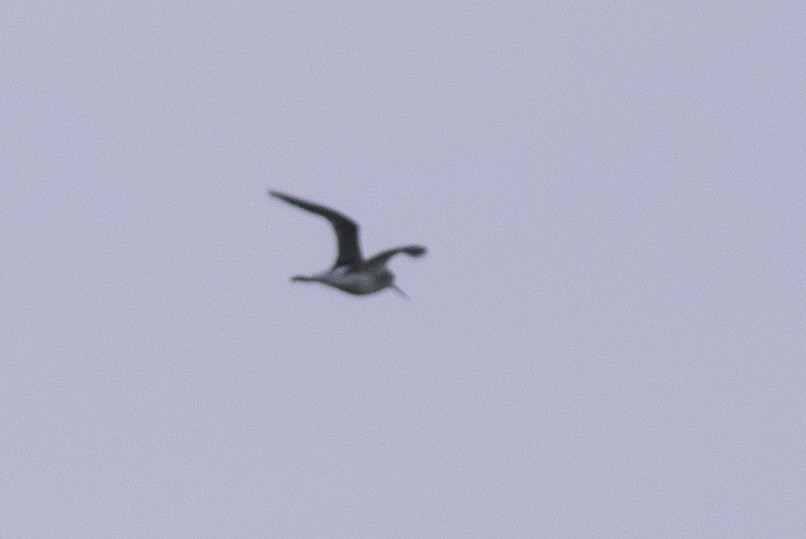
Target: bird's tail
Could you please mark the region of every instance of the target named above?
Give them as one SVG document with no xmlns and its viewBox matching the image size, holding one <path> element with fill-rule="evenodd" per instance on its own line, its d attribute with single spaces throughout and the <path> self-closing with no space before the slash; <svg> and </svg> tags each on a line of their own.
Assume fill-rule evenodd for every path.
<svg viewBox="0 0 806 539">
<path fill-rule="evenodd" d="M 388 286 L 397 292 L 397 293 L 403 297 L 403 298 L 408 300 L 409 298 L 403 291 L 396 286 L 396 285 L 393 284 Z"/>
</svg>

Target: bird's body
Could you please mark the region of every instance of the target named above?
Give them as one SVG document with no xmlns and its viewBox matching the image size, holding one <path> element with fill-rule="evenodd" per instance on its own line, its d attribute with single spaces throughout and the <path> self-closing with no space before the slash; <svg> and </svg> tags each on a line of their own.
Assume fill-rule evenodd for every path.
<svg viewBox="0 0 806 539">
<path fill-rule="evenodd" d="M 352 271 L 345 266 L 337 268 L 307 277 L 303 276 L 297 276 L 291 279 L 300 282 L 319 282 L 325 284 L 354 295 L 363 295 L 379 291 L 391 284 L 394 278 L 390 271 L 383 268 L 372 270 L 365 269 L 357 271 Z"/>
<path fill-rule="evenodd" d="M 355 295 L 371 294 L 387 288 L 392 288 L 405 297 L 404 293 L 394 285 L 394 276 L 386 267 L 388 260 L 399 252 L 414 257 L 422 256 L 427 250 L 421 246 L 409 246 L 396 248 L 384 251 L 367 260 L 362 258 L 358 238 L 358 225 L 346 216 L 329 208 L 310 203 L 275 191 L 269 191 L 270 195 L 305 210 L 321 216 L 330 221 L 336 234 L 338 246 L 338 254 L 336 262 L 331 269 L 311 276 L 295 276 L 291 280 L 302 282 L 318 282 Z"/>
</svg>

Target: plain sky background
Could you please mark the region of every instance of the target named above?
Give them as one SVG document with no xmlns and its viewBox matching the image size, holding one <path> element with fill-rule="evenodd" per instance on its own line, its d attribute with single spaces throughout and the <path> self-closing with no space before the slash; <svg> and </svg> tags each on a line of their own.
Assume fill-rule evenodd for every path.
<svg viewBox="0 0 806 539">
<path fill-rule="evenodd" d="M 806 524 L 806 5 L 802 2 L 48 2 L 4 0 L 0 10 L 0 536 L 22 537 L 805 537 Z M 265 196 L 270 187 L 336 208 L 360 221 L 365 254 L 412 242 L 429 246 L 428 257 L 391 261 L 408 302 L 389 291 L 360 299 L 321 286 L 289 283 L 290 276 L 328 268 L 336 250 L 327 222 Z"/>
</svg>

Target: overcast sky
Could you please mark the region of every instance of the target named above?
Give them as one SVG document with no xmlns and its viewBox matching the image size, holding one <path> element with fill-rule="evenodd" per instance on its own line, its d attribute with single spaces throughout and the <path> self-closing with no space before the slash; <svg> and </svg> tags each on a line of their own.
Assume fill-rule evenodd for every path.
<svg viewBox="0 0 806 539">
<path fill-rule="evenodd" d="M 0 10 L 0 536 L 18 537 L 805 537 L 806 522 L 806 5 L 801 2 L 645 2 L 52 2 L 4 0 Z M 428 246 L 426 258 L 394 258 L 391 265 L 409 302 L 390 291 L 362 298 L 288 278 L 329 268 L 336 251 L 329 223 L 265 195 L 272 188 L 338 209 L 360 222 L 365 254 L 408 243 Z"/>
</svg>

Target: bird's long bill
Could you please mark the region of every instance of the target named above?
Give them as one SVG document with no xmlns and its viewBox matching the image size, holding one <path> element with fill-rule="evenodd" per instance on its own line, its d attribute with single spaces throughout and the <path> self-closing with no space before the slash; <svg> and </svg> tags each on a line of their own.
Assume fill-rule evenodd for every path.
<svg viewBox="0 0 806 539">
<path fill-rule="evenodd" d="M 396 286 L 397 285 L 391 284 L 393 285 L 389 285 L 389 286 L 405 299 L 407 299 L 408 301 L 409 298 L 403 291 Z"/>
</svg>

